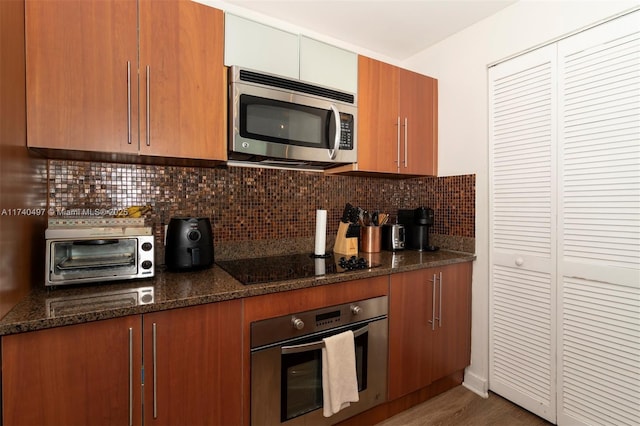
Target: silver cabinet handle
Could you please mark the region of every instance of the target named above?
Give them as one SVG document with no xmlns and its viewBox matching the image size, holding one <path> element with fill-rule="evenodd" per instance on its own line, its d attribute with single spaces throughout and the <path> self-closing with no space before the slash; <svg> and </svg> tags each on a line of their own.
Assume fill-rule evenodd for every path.
<svg viewBox="0 0 640 426">
<path fill-rule="evenodd" d="M 336 134 L 334 140 L 333 148 L 329 150 L 329 156 L 331 160 L 335 159 L 339 148 L 339 144 L 341 137 L 341 125 L 340 114 L 334 103 L 329 106 L 333 113 L 336 127 Z"/>
<path fill-rule="evenodd" d="M 439 327 L 442 327 L 442 315 L 443 317 L 442 310 L 442 272 L 440 272 L 439 275 L 439 306 L 438 315 L 437 319 L 439 324 Z"/>
<path fill-rule="evenodd" d="M 148 64 L 146 67 L 146 130 L 146 145 L 150 147 L 150 67 Z"/>
<path fill-rule="evenodd" d="M 432 331 L 435 330 L 435 319 L 436 321 L 435 312 L 435 307 L 436 301 L 435 303 L 436 295 L 436 274 L 433 274 L 433 279 L 429 281 L 433 283 L 432 292 L 432 319 L 427 322 L 432 325 Z"/>
<path fill-rule="evenodd" d="M 400 116 L 398 116 L 397 119 L 397 159 L 396 163 L 398 164 L 398 167 L 400 167 L 400 135 L 401 129 L 400 120 Z"/>
<path fill-rule="evenodd" d="M 408 146 L 408 119 L 409 118 L 405 117 L 404 124 L 404 164 L 406 169 L 408 166 L 408 152 L 407 154 Z"/>
<path fill-rule="evenodd" d="M 157 343 L 156 345 L 157 339 L 157 324 L 153 322 L 152 327 L 152 345 L 153 367 L 153 418 L 157 420 Z"/>
<path fill-rule="evenodd" d="M 129 426 L 133 426 L 133 328 L 130 327 L 129 330 Z"/>
<path fill-rule="evenodd" d="M 131 65 L 130 61 L 127 61 L 127 121 L 128 131 L 127 129 L 128 137 L 128 144 L 132 144 L 131 135 Z"/>
</svg>

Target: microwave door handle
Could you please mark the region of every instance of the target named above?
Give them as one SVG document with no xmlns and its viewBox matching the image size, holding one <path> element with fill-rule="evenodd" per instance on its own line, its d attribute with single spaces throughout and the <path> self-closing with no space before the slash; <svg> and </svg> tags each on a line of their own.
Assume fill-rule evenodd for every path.
<svg viewBox="0 0 640 426">
<path fill-rule="evenodd" d="M 318 341 L 305 344 L 285 346 L 281 347 L 281 355 L 313 351 L 322 349 L 324 346 L 324 341 Z M 355 339 L 368 331 L 368 325 L 367 325 L 353 332 Z"/>
<path fill-rule="evenodd" d="M 338 110 L 334 104 L 330 104 L 330 109 L 332 110 L 335 122 L 336 132 L 335 134 L 333 148 L 329 150 L 329 156 L 331 160 L 335 160 L 337 153 L 338 148 L 339 150 L 339 145 L 341 134 L 341 127 L 340 114 Z"/>
</svg>

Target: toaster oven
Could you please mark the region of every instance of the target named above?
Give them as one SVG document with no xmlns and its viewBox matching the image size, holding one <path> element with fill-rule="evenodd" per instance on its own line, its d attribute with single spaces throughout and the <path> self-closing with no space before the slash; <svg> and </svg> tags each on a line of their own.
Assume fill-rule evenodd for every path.
<svg viewBox="0 0 640 426">
<path fill-rule="evenodd" d="M 154 250 L 154 239 L 151 228 L 143 226 L 145 222 L 134 219 L 99 219 L 57 220 L 49 220 L 49 225 L 45 232 L 46 246 L 46 257 L 45 286 L 53 286 L 97 282 L 135 279 L 153 277 L 155 269 Z"/>
</svg>

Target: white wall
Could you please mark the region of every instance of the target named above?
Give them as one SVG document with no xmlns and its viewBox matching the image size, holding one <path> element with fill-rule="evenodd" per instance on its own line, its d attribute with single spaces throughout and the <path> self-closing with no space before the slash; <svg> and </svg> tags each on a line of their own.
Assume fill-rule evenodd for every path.
<svg viewBox="0 0 640 426">
<path fill-rule="evenodd" d="M 465 385 L 481 395 L 487 395 L 489 359 L 489 318 L 488 201 L 488 105 L 487 66 L 552 41 L 639 6 L 640 1 L 545 1 L 523 0 L 476 24 L 458 33 L 405 61 L 401 66 L 438 78 L 439 82 L 439 174 L 443 176 L 469 174 L 476 174 L 476 248 L 477 260 L 474 264 L 472 314 L 472 363 L 465 376 Z"/>
</svg>

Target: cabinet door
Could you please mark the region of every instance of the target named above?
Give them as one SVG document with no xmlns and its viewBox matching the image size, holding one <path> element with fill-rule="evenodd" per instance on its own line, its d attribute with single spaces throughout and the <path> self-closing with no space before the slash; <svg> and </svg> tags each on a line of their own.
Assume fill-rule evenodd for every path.
<svg viewBox="0 0 640 426">
<path fill-rule="evenodd" d="M 470 364 L 471 326 L 471 262 L 445 266 L 433 272 L 437 274 L 438 286 L 436 292 L 436 322 L 433 336 L 432 369 L 432 380 L 436 380 L 463 369 Z"/>
<path fill-rule="evenodd" d="M 431 383 L 431 364 L 430 359 L 433 311 L 434 284 L 430 270 L 415 271 L 391 275 L 391 281 L 389 315 L 389 401 L 427 386 Z"/>
<path fill-rule="evenodd" d="M 359 55 L 358 67 L 358 170 L 385 173 L 397 173 L 400 147 L 399 135 L 400 129 L 399 124 L 398 105 L 399 69 L 391 65 Z"/>
<path fill-rule="evenodd" d="M 2 367 L 3 425 L 114 425 L 141 424 L 140 374 L 141 368 L 141 321 L 139 315 L 7 336 L 2 338 Z"/>
<path fill-rule="evenodd" d="M 27 131 L 29 147 L 128 153 L 137 152 L 137 104 L 137 1 L 35 0 L 28 0 L 25 11 L 26 28 L 27 92 Z"/>
<path fill-rule="evenodd" d="M 219 10 L 187 0 L 160 1 L 140 0 L 140 153 L 145 155 L 216 160 L 226 160 L 226 75 L 223 63 L 223 13 Z"/>
<path fill-rule="evenodd" d="M 401 123 L 400 174 L 427 175 L 435 176 L 437 172 L 437 80 L 430 77 L 406 70 L 401 70 L 399 79 L 400 85 L 400 115 Z"/>
<path fill-rule="evenodd" d="M 299 75 L 299 48 L 298 35 L 228 13 L 225 16 L 225 35 L 224 64 L 228 66 L 240 66 L 281 76 L 297 79 Z"/>
<path fill-rule="evenodd" d="M 300 78 L 301 80 L 353 93 L 357 93 L 358 73 L 358 67 L 357 54 L 304 36 L 300 36 Z"/>
<path fill-rule="evenodd" d="M 144 315 L 145 379 L 145 424 L 168 425 L 184 424 L 233 425 L 242 424 L 242 345 L 241 300 L 230 301 L 154 313 Z"/>
</svg>

